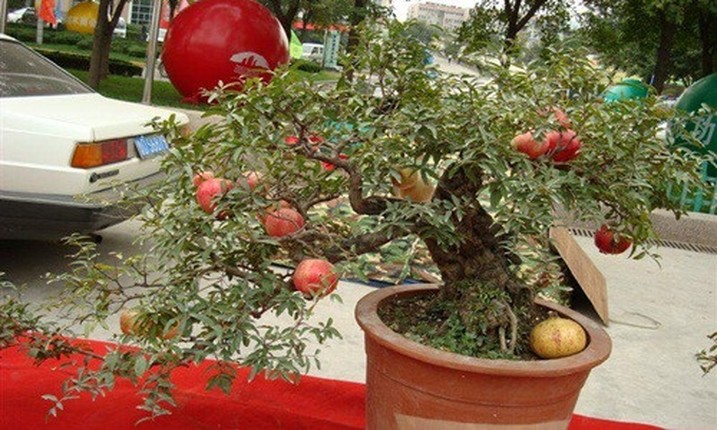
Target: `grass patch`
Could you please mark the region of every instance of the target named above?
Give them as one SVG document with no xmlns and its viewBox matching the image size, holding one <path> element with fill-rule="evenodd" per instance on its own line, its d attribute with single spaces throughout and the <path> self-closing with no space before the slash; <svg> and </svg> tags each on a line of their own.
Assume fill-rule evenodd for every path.
<svg viewBox="0 0 717 430">
<path fill-rule="evenodd" d="M 106 97 L 133 102 L 141 102 L 144 86 L 144 79 L 135 77 L 127 77 L 111 75 L 101 82 L 99 92 Z M 169 81 L 154 81 L 152 95 L 152 105 L 197 109 L 202 110 L 202 105 L 190 105 L 182 102 L 182 97 L 172 85 Z M 88 82 L 89 73 L 87 71 L 73 70 L 67 70 L 84 82 Z"/>
<path fill-rule="evenodd" d="M 295 79 L 304 79 L 315 82 L 328 81 L 337 80 L 340 74 L 337 72 L 327 70 L 323 70 L 319 72 L 314 73 L 296 69 L 292 67 L 291 72 L 293 78 L 295 74 Z"/>
<path fill-rule="evenodd" d="M 25 44 L 34 49 L 51 50 L 62 52 L 66 52 L 89 56 L 91 52 L 87 50 L 74 45 L 60 44 L 54 44 L 46 43 L 40 44 L 24 42 Z M 144 59 L 139 59 L 135 57 L 121 53 L 110 51 L 110 58 L 120 60 L 131 62 L 138 65 L 144 65 Z"/>
<path fill-rule="evenodd" d="M 141 102 L 144 86 L 144 79 L 139 77 L 128 77 L 112 75 L 101 82 L 99 92 L 106 97 L 133 102 Z M 204 110 L 205 106 L 183 103 L 181 94 L 176 90 L 170 82 L 155 80 L 153 84 L 152 99 L 152 105 L 195 109 L 198 110 Z M 318 82 L 338 79 L 338 73 L 329 71 L 323 71 L 316 73 L 311 73 L 298 70 L 291 70 L 292 76 L 296 79 L 302 79 Z M 72 74 L 84 82 L 88 82 L 88 72 L 80 70 L 67 70 Z"/>
</svg>

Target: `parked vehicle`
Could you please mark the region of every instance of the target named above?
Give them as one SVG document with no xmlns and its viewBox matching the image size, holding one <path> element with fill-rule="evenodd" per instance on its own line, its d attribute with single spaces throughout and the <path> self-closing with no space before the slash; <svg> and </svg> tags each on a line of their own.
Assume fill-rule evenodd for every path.
<svg viewBox="0 0 717 430">
<path fill-rule="evenodd" d="M 127 32 L 127 24 L 124 18 L 120 17 L 114 30 L 113 31 L 113 37 L 115 37 L 126 38 Z"/>
<path fill-rule="evenodd" d="M 36 10 L 32 7 L 25 7 L 9 13 L 8 16 L 7 22 L 18 23 L 22 23 L 32 25 L 36 25 L 38 18 L 36 14 Z M 58 16 L 56 24 L 45 23 L 45 27 L 53 27 L 57 24 L 62 23 L 62 18 L 61 20 Z"/>
<path fill-rule="evenodd" d="M 320 63 L 322 63 L 323 59 L 324 49 L 324 45 L 315 43 L 303 43 L 302 46 L 303 51 L 301 58 L 306 59 Z"/>
<path fill-rule="evenodd" d="M 33 16 L 35 15 L 34 8 L 30 7 L 23 7 L 25 8 L 20 8 L 12 11 L 7 14 L 7 21 L 5 22 L 12 23 L 16 23 L 21 22 L 23 17 L 27 13 Z"/>
<path fill-rule="evenodd" d="M 0 171 L 0 239 L 57 239 L 74 232 L 89 233 L 123 221 L 132 215 L 132 211 L 116 206 L 120 189 L 130 184 L 139 186 L 161 179 L 160 162 L 170 143 L 148 124 L 153 118 L 168 119 L 174 112 L 165 109 L 110 99 L 102 96 L 41 55 L 14 39 L 0 33 L 0 51 L 3 59 L 0 63 Z M 188 124 L 188 116 L 177 112 L 176 117 L 179 124 Z"/>
</svg>

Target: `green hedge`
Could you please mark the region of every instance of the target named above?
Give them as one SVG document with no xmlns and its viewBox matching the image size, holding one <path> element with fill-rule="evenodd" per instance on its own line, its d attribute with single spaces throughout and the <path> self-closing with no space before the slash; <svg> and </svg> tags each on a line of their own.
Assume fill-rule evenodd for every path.
<svg viewBox="0 0 717 430">
<path fill-rule="evenodd" d="M 89 70 L 90 59 L 89 55 L 49 50 L 38 48 L 37 51 L 63 68 L 68 69 Z M 111 75 L 130 76 L 139 76 L 142 72 L 142 67 L 133 64 L 125 61 L 111 59 L 109 63 L 109 67 Z"/>
<path fill-rule="evenodd" d="M 292 68 L 310 73 L 317 73 L 323 71 L 322 66 L 315 62 L 302 59 L 293 59 L 291 66 Z"/>
<path fill-rule="evenodd" d="M 91 47 L 93 35 L 88 35 L 62 30 L 53 29 L 48 27 L 43 29 L 43 42 L 50 44 L 76 45 L 84 41 L 89 41 Z M 32 43 L 36 42 L 36 27 L 28 25 L 13 23 L 8 23 L 6 26 L 6 34 L 23 42 Z"/>
<path fill-rule="evenodd" d="M 123 53 L 134 58 L 144 59 L 146 56 L 146 44 L 131 40 L 127 39 L 117 38 L 112 40 L 112 48 L 113 52 Z"/>
<path fill-rule="evenodd" d="M 79 49 L 84 50 L 91 51 L 93 44 L 93 35 L 82 34 L 68 31 L 45 28 L 43 32 L 43 40 L 44 44 L 75 46 Z M 134 58 L 144 59 L 146 55 L 146 42 L 134 39 L 113 38 L 112 42 L 112 51 L 125 54 Z M 12 23 L 7 25 L 6 33 L 15 38 L 26 43 L 35 43 L 36 37 L 36 28 L 32 26 Z"/>
</svg>

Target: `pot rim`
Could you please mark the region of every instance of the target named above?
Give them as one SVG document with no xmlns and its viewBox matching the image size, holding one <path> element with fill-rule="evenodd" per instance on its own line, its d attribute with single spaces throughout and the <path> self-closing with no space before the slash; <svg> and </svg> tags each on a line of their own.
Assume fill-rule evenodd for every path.
<svg viewBox="0 0 717 430">
<path fill-rule="evenodd" d="M 372 292 L 360 299 L 356 306 L 355 317 L 365 334 L 384 347 L 425 362 L 458 370 L 472 372 L 478 371 L 489 374 L 540 377 L 551 377 L 570 374 L 591 369 L 603 362 L 610 356 L 612 342 L 604 329 L 594 321 L 571 309 L 543 299 L 536 299 L 536 303 L 552 310 L 579 323 L 586 331 L 589 343 L 584 350 L 577 354 L 571 356 L 555 359 L 525 361 L 517 360 L 477 358 L 439 350 L 410 340 L 392 330 L 382 322 L 377 313 L 378 306 L 393 295 L 413 295 L 439 289 L 438 284 L 408 284 L 382 288 Z"/>
</svg>

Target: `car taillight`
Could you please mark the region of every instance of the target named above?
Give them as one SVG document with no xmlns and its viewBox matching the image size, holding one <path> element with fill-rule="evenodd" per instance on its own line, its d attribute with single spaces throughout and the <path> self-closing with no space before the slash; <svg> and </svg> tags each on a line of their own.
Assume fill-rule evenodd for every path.
<svg viewBox="0 0 717 430">
<path fill-rule="evenodd" d="M 126 160 L 128 158 L 127 139 L 116 139 L 101 142 L 91 143 L 81 143 L 76 146 L 71 165 L 78 168 L 88 168 L 100 166 Z"/>
</svg>

